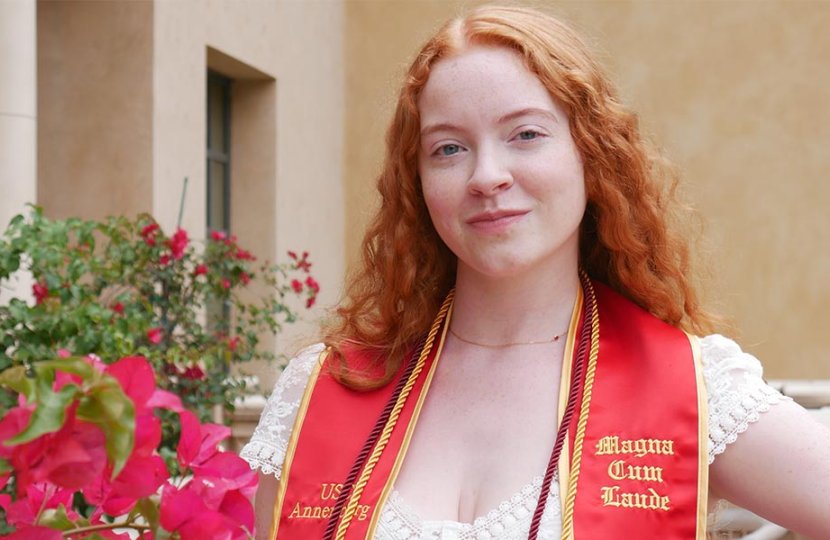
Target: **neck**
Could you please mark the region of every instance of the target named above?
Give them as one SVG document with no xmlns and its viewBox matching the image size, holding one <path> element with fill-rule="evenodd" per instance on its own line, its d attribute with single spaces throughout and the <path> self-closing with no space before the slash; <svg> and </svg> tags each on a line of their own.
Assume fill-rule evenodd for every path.
<svg viewBox="0 0 830 540">
<path fill-rule="evenodd" d="M 575 265 L 568 269 L 528 272 L 520 277 L 492 278 L 478 274 L 460 265 L 456 285 L 456 292 L 451 327 L 456 333 L 470 340 L 486 343 L 512 343 L 538 341 L 548 339 L 567 330 L 580 285 L 577 269 Z"/>
</svg>

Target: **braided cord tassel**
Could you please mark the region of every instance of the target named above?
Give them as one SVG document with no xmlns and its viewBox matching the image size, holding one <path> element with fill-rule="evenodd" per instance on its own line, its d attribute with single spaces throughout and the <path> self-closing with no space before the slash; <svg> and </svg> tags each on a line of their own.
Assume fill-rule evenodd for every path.
<svg viewBox="0 0 830 540">
<path fill-rule="evenodd" d="M 451 306 L 455 291 L 451 291 L 446 298 L 430 330 L 421 353 L 413 370 L 396 401 L 389 418 L 356 484 L 355 484 L 339 525 L 335 534 L 335 540 L 344 540 L 348 528 L 355 514 L 361 496 L 371 476 L 372 471 L 378 462 L 390 438 L 407 398 L 415 384 L 423 368 L 430 353 L 439 330 Z"/>
<path fill-rule="evenodd" d="M 528 540 L 536 540 L 553 479 L 571 422 L 574 414 L 584 378 L 585 355 L 590 341 L 590 335 L 588 329 L 592 324 L 593 309 L 596 304 L 596 300 L 590 288 L 590 281 L 587 275 L 581 270 L 580 278 L 583 289 L 584 303 L 582 310 L 582 317 L 583 321 L 579 331 L 579 342 L 575 358 L 571 386 L 564 414 L 558 430 L 554 446 L 545 474 L 529 529 Z"/>
<path fill-rule="evenodd" d="M 591 347 L 585 381 L 583 396 L 576 433 L 573 453 L 574 459 L 571 470 L 571 477 L 565 507 L 565 513 L 563 520 L 562 538 L 566 540 L 573 537 L 573 522 L 574 506 L 580 469 L 583 441 L 586 430 L 593 383 L 596 371 L 596 362 L 598 355 L 599 327 L 598 308 L 594 300 L 591 318 Z M 595 298 L 595 293 L 592 284 L 588 281 L 588 287 L 591 297 Z"/>
</svg>

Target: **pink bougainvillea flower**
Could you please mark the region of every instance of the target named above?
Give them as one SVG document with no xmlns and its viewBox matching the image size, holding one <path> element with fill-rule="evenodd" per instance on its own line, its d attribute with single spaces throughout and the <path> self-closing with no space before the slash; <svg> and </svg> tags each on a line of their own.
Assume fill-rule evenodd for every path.
<svg viewBox="0 0 830 540">
<path fill-rule="evenodd" d="M 222 281 L 222 286 L 224 289 L 228 289 L 231 287 L 231 283 L 230 279 L 226 278 L 223 278 Z"/>
<path fill-rule="evenodd" d="M 235 256 L 239 260 L 244 260 L 253 261 L 257 259 L 248 251 L 242 248 L 238 248 Z"/>
<path fill-rule="evenodd" d="M 240 340 L 239 336 L 235 336 L 232 338 L 228 338 L 227 343 L 228 349 L 232 352 L 236 350 L 240 342 Z"/>
<path fill-rule="evenodd" d="M 297 293 L 301 293 L 303 289 L 303 283 L 299 280 L 294 278 L 291 282 L 291 286 L 293 290 Z"/>
<path fill-rule="evenodd" d="M 102 361 L 100 357 L 93 353 L 92 353 L 85 356 L 84 359 L 86 362 L 100 372 L 105 372 L 106 364 Z"/>
<path fill-rule="evenodd" d="M 247 272 L 242 272 L 240 275 L 240 281 L 245 285 L 249 284 L 251 279 L 249 274 L 245 273 Z"/>
<path fill-rule="evenodd" d="M 30 484 L 19 495 L 18 499 L 10 504 L 7 508 L 6 518 L 9 524 L 19 527 L 32 524 L 41 508 L 48 509 L 54 509 L 61 505 L 68 509 L 67 514 L 73 519 L 77 517 L 77 513 L 70 509 L 73 495 L 73 490 L 58 488 L 47 483 Z"/>
<path fill-rule="evenodd" d="M 119 302 L 118 302 L 111 307 L 112 311 L 120 315 L 123 315 L 125 310 L 123 303 Z"/>
<path fill-rule="evenodd" d="M 173 257 L 177 260 L 181 259 L 184 255 L 184 252 L 188 244 L 189 240 L 187 232 L 183 229 L 179 228 L 169 240 L 168 239 L 167 245 L 170 249 Z"/>
<path fill-rule="evenodd" d="M 153 344 L 157 344 L 161 343 L 163 336 L 163 331 L 161 327 L 154 327 L 147 330 L 146 334 L 149 341 Z"/>
<path fill-rule="evenodd" d="M 104 512 L 110 515 L 117 515 L 127 512 L 138 499 L 149 496 L 157 492 L 161 485 L 165 483 L 169 476 L 164 460 L 157 455 L 149 456 L 134 456 L 129 459 L 123 469 L 112 483 L 111 488 L 102 505 Z"/>
<path fill-rule="evenodd" d="M 296 252 L 290 250 L 286 252 L 291 259 L 297 260 L 298 257 L 297 256 Z"/>
<path fill-rule="evenodd" d="M 160 228 L 157 223 L 154 222 L 147 225 L 142 228 L 140 233 L 142 237 L 146 237 L 154 235 Z"/>
<path fill-rule="evenodd" d="M 194 272 L 193 271 L 194 276 L 205 275 L 208 273 L 208 269 L 206 265 L 204 264 L 200 264 L 195 267 Z"/>
<path fill-rule="evenodd" d="M 202 464 L 209 459 L 217 452 L 217 444 L 229 436 L 231 432 L 229 427 L 216 424 L 200 424 L 194 413 L 186 410 L 180 412 L 181 432 L 177 454 L 177 458 L 181 467 L 189 467 Z"/>
<path fill-rule="evenodd" d="M 105 372 L 113 377 L 118 381 L 124 392 L 131 400 L 135 406 L 137 415 L 145 408 L 147 402 L 156 390 L 155 378 L 152 367 L 144 357 L 138 356 L 125 357 L 106 367 Z M 148 337 L 152 343 L 158 344 L 161 340 L 161 328 L 148 330 Z M 158 330 L 158 338 L 150 337 L 151 330 Z"/>
<path fill-rule="evenodd" d="M 71 352 L 64 348 L 62 348 L 57 350 L 57 356 L 60 358 L 67 358 L 71 356 Z"/>
<path fill-rule="evenodd" d="M 247 495 L 252 495 L 257 482 L 257 475 L 244 460 L 232 452 L 214 451 L 211 456 L 200 463 L 194 462 L 191 467 L 195 475 L 212 479 L 216 485 L 221 484 L 226 489 L 242 490 Z M 209 441 L 203 444 L 210 444 Z"/>
<path fill-rule="evenodd" d="M 307 259 L 309 254 L 307 251 L 304 251 L 301 258 L 295 263 L 298 269 L 308 273 L 312 265 Z"/>
<path fill-rule="evenodd" d="M 318 282 L 311 276 L 308 276 L 305 281 L 305 284 L 316 294 L 320 289 Z"/>
<path fill-rule="evenodd" d="M 140 234 L 144 240 L 147 245 L 151 246 L 155 246 L 156 244 L 155 236 L 160 229 L 159 225 L 154 222 L 145 226 L 141 229 Z"/>
<path fill-rule="evenodd" d="M 39 305 L 47 298 L 49 294 L 49 290 L 47 286 L 44 282 L 35 282 L 32 287 L 32 291 L 35 298 L 36 304 Z"/>
<path fill-rule="evenodd" d="M 7 510 L 11 502 L 10 496 L 6 494 L 0 494 L 0 508 Z M 0 490 L 3 490 L 7 484 L 10 477 L 10 473 L 5 473 L 7 474 L 0 475 Z"/>
<path fill-rule="evenodd" d="M 235 540 L 249 537 L 246 531 L 253 532 L 254 513 L 251 504 L 240 496 L 239 491 L 222 489 L 222 482 L 217 483 L 212 479 L 195 477 L 180 490 L 168 484 L 163 488 L 162 495 L 160 519 L 162 526 L 168 531 L 177 532 L 182 540 L 193 540 L 206 538 Z"/>
<path fill-rule="evenodd" d="M 161 440 L 162 433 L 160 420 L 154 415 L 149 408 L 144 413 L 139 415 L 136 419 L 135 441 L 132 456 L 150 456 L 157 448 Z"/>
<path fill-rule="evenodd" d="M 100 474 L 106 462 L 105 440 L 103 432 L 95 425 L 75 420 L 74 407 L 70 407 L 67 412 L 65 422 L 62 428 L 55 432 L 46 434 L 26 443 L 9 446 L 0 443 L 0 456 L 8 461 L 15 470 L 18 493 L 23 493 L 31 485 L 46 481 L 65 488 L 78 489 L 92 482 L 96 476 Z M 21 432 L 28 425 L 32 412 L 32 407 L 17 407 L 7 412 L 0 423 L 0 441 L 4 441 Z"/>
<path fill-rule="evenodd" d="M 179 413 L 184 410 L 181 400 L 178 396 L 167 391 L 156 389 L 155 391 L 147 403 L 147 408 L 162 408 Z"/>
<path fill-rule="evenodd" d="M 218 241 L 222 241 L 226 239 L 226 234 L 222 231 L 215 230 L 211 232 L 211 239 L 218 242 Z"/>
<path fill-rule="evenodd" d="M 63 540 L 63 535 L 60 530 L 41 526 L 24 526 L 19 528 L 14 532 L 5 537 L 9 540 Z"/>
<path fill-rule="evenodd" d="M 200 380 L 204 378 L 205 374 L 201 367 L 195 364 L 191 366 L 188 366 L 182 373 L 182 377 L 192 380 Z"/>
<path fill-rule="evenodd" d="M 171 259 L 170 254 L 165 253 L 159 256 L 159 263 L 161 266 L 165 266 L 169 264 Z"/>
<path fill-rule="evenodd" d="M 316 297 L 312 296 L 313 297 L 309 297 L 306 301 L 306 308 L 309 309 L 316 303 Z"/>
</svg>

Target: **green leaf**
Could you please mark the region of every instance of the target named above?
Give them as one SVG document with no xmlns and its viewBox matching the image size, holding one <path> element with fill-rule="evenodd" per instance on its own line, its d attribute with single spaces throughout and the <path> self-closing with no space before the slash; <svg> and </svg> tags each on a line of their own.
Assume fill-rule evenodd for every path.
<svg viewBox="0 0 830 540">
<path fill-rule="evenodd" d="M 0 458 L 0 475 L 13 471 L 14 469 L 13 467 L 7 460 Z"/>
<path fill-rule="evenodd" d="M 113 478 L 119 473 L 125 464 L 134 446 L 135 420 L 135 411 L 133 403 L 125 394 L 114 378 L 105 376 L 100 383 L 96 384 L 80 401 L 77 413 L 78 418 L 99 425 L 106 437 L 106 446 L 107 456 L 113 464 Z"/>
<path fill-rule="evenodd" d="M 79 387 L 72 384 L 66 385 L 55 393 L 51 388 L 51 381 L 38 377 L 36 381 L 36 393 L 35 400 L 36 408 L 32 415 L 28 426 L 19 434 L 6 441 L 5 445 L 14 445 L 28 442 L 42 435 L 57 431 L 64 425 L 67 407 L 73 402 L 79 391 Z"/>
<path fill-rule="evenodd" d="M 25 366 L 16 366 L 5 370 L 0 375 L 0 384 L 9 388 L 25 396 L 28 401 L 33 400 L 35 393 L 35 379 L 31 377 L 27 376 L 27 371 Z"/>
<path fill-rule="evenodd" d="M 160 525 L 160 518 L 159 503 L 149 498 L 142 498 L 137 502 L 136 507 L 146 520 L 148 524 L 151 528 L 155 537 Z"/>
<path fill-rule="evenodd" d="M 35 368 L 40 375 L 41 370 L 46 374 L 52 374 L 57 371 L 78 375 L 86 382 L 93 378 L 96 372 L 94 367 L 81 357 L 70 357 L 35 363 Z"/>
<path fill-rule="evenodd" d="M 56 509 L 45 509 L 42 513 L 40 518 L 37 522 L 37 524 L 51 528 L 66 531 L 75 528 L 75 524 L 68 518 L 64 505 L 60 504 Z"/>
</svg>

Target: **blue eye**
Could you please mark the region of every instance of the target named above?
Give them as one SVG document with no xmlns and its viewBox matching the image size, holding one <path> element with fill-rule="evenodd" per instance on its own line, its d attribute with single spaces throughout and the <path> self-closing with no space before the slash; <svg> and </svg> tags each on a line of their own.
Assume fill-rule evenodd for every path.
<svg viewBox="0 0 830 540">
<path fill-rule="evenodd" d="M 454 144 L 447 144 L 442 146 L 438 149 L 438 153 L 443 156 L 451 156 L 461 151 L 460 145 Z"/>
<path fill-rule="evenodd" d="M 532 140 L 538 137 L 539 133 L 535 131 L 531 130 L 526 130 L 519 133 L 518 138 L 522 140 Z"/>
</svg>

